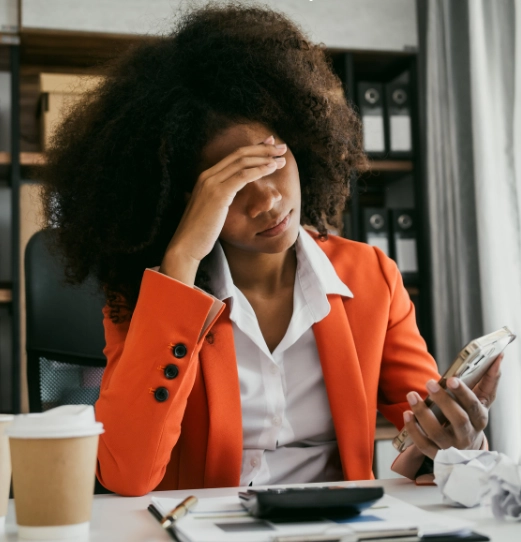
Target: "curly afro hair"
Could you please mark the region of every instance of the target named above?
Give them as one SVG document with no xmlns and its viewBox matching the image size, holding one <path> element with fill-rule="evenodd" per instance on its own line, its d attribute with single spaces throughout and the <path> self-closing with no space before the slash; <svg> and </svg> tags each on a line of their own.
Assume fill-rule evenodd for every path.
<svg viewBox="0 0 521 542">
<path fill-rule="evenodd" d="M 73 109 L 55 133 L 43 173 L 43 201 L 47 223 L 56 229 L 56 247 L 63 256 L 68 282 L 80 283 L 91 273 L 104 289 L 114 322 L 127 318 L 135 306 L 144 269 L 159 264 L 185 209 L 185 195 L 195 184 L 196 168 L 202 148 L 223 129 L 237 122 L 259 122 L 271 128 L 290 146 L 299 168 L 302 196 L 302 223 L 315 227 L 323 238 L 327 236 L 326 224 L 336 225 L 339 210 L 345 206 L 351 176 L 366 168 L 359 119 L 344 97 L 341 82 L 332 70 L 322 45 L 313 44 L 288 17 L 271 9 L 226 3 L 195 9 L 181 16 L 170 35 L 147 40 L 134 46 L 107 66 L 104 81 Z M 195 283 L 207 288 L 207 277 L 200 273 Z"/>
</svg>

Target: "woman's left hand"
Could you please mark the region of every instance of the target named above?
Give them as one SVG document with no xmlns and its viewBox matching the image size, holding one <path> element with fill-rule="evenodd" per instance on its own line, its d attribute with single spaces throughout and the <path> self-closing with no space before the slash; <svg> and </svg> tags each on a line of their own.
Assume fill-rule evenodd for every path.
<svg viewBox="0 0 521 542">
<path fill-rule="evenodd" d="M 485 438 L 483 432 L 488 422 L 488 410 L 495 398 L 500 376 L 500 366 L 503 355 L 501 353 L 472 391 L 459 379 L 453 377 L 447 380 L 447 386 L 456 399 L 452 398 L 434 379 L 426 383 L 431 399 L 441 410 L 450 423 L 445 426 L 441 425 L 430 409 L 416 392 L 410 392 L 407 396 L 411 410 L 404 412 L 405 427 L 417 448 L 425 455 L 433 459 L 439 449 L 445 449 L 452 446 L 459 449 L 480 449 Z"/>
</svg>

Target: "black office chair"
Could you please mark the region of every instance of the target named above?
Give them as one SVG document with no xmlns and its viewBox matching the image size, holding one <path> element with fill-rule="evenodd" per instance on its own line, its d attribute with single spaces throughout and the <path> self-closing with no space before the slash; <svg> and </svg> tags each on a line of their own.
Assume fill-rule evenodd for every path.
<svg viewBox="0 0 521 542">
<path fill-rule="evenodd" d="M 90 279 L 79 287 L 70 286 L 65 283 L 63 269 L 56 257 L 50 253 L 48 245 L 54 233 L 52 229 L 38 231 L 30 240 L 25 251 L 26 329 L 27 375 L 30 412 L 40 412 L 65 404 L 94 404 L 99 395 L 100 384 L 106 362 L 103 350 L 105 344 L 102 320 L 102 308 L 105 301 L 94 280 Z M 95 493 L 108 493 L 96 480 Z"/>
<path fill-rule="evenodd" d="M 50 229 L 38 232 L 30 239 L 25 252 L 26 320 L 27 371 L 30 411 L 40 412 L 65 404 L 94 404 L 99 395 L 99 387 L 106 361 L 103 352 L 105 342 L 102 321 L 103 296 L 93 280 L 87 280 L 80 288 L 65 284 L 62 268 L 54 255 L 49 252 L 48 245 L 54 230 Z"/>
</svg>

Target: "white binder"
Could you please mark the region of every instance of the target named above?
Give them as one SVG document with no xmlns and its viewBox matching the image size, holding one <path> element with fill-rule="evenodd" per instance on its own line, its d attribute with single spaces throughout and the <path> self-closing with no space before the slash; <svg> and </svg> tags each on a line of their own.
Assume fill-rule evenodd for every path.
<svg viewBox="0 0 521 542">
<path fill-rule="evenodd" d="M 375 154 L 382 154 L 386 152 L 385 137 L 384 106 L 383 93 L 383 87 L 382 83 L 363 82 L 358 83 L 358 98 L 363 128 L 363 138 L 364 150 L 368 153 Z"/>
</svg>

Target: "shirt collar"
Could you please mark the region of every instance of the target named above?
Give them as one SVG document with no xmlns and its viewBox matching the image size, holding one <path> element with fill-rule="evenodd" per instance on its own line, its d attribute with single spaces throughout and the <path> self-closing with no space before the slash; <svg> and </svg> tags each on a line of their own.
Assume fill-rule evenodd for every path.
<svg viewBox="0 0 521 542">
<path fill-rule="evenodd" d="M 355 297 L 345 283 L 341 281 L 332 263 L 308 232 L 301 225 L 296 243 L 297 263 L 297 273 L 300 278 L 305 278 L 308 284 L 318 284 L 320 289 L 325 295 L 334 294 L 346 297 Z M 236 288 L 233 281 L 228 263 L 221 244 L 217 241 L 211 254 L 210 263 L 211 288 L 215 297 L 222 301 L 229 298 L 233 298 L 236 293 Z"/>
<path fill-rule="evenodd" d="M 297 257 L 297 271 L 301 277 L 304 272 L 317 280 L 326 295 L 331 294 L 335 294 L 346 297 L 354 297 L 352 293 L 345 283 L 340 279 L 333 265 L 327 256 L 317 243 L 305 229 L 301 225 L 296 245 Z"/>
</svg>

